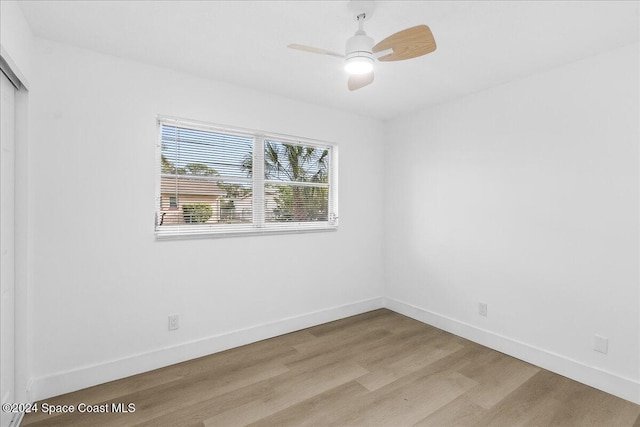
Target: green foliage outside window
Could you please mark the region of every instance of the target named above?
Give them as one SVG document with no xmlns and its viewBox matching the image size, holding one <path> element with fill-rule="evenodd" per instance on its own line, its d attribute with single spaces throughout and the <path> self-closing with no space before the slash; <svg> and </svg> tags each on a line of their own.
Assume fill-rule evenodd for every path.
<svg viewBox="0 0 640 427">
<path fill-rule="evenodd" d="M 212 206 L 206 203 L 192 203 L 190 204 L 184 204 L 182 207 L 185 223 L 206 223 L 211 217 L 213 213 Z"/>
<path fill-rule="evenodd" d="M 292 182 L 315 183 L 327 184 L 329 180 L 328 174 L 329 164 L 329 150 L 314 147 L 266 141 L 265 146 L 265 178 Z M 324 187 L 303 186 L 289 185 L 275 185 L 277 192 L 275 199 L 276 207 L 273 211 L 275 221 L 280 222 L 328 221 L 328 188 Z M 242 167 L 251 176 L 253 168 L 252 158 L 248 155 L 244 161 Z"/>
<path fill-rule="evenodd" d="M 328 221 L 328 188 L 309 187 L 281 186 L 278 189 L 277 197 L 275 197 L 276 207 L 273 211 L 276 221 L 280 222 L 297 221 Z"/>
</svg>

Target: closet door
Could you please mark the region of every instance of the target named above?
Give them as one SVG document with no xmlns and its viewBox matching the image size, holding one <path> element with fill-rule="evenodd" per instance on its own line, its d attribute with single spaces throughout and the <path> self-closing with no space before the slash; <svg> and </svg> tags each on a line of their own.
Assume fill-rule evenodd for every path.
<svg viewBox="0 0 640 427">
<path fill-rule="evenodd" d="M 0 387 L 2 403 L 15 403 L 15 311 L 15 267 L 14 263 L 15 175 L 15 87 L 4 74 L 0 72 L 1 83 L 0 90 L 1 101 L 0 106 L 0 293 L 1 297 L 0 312 L 0 356 L 1 361 L 0 372 Z M 1 411 L 0 426 L 4 427 L 9 425 L 13 414 Z"/>
</svg>

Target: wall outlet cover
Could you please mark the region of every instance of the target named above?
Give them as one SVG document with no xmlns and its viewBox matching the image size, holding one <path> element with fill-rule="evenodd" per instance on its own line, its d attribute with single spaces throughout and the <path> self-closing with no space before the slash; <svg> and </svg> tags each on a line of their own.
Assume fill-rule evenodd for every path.
<svg viewBox="0 0 640 427">
<path fill-rule="evenodd" d="M 176 330 L 179 328 L 179 315 L 170 315 L 168 319 L 168 327 L 169 331 Z"/>
<path fill-rule="evenodd" d="M 478 306 L 478 311 L 481 316 L 487 316 L 488 311 L 487 310 L 487 304 L 485 303 L 479 303 Z"/>
<path fill-rule="evenodd" d="M 594 351 L 595 351 L 606 354 L 608 353 L 608 338 L 597 335 L 595 335 L 594 346 Z"/>
</svg>

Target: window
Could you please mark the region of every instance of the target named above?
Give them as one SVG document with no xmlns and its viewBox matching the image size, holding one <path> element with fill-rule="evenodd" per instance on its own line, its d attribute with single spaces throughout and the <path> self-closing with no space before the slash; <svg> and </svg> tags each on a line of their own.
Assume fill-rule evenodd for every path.
<svg viewBox="0 0 640 427">
<path fill-rule="evenodd" d="M 156 234 L 159 238 L 187 236 L 229 235 L 330 230 L 337 230 L 337 146 L 328 143 L 306 139 L 217 126 L 166 118 L 159 119 L 160 139 L 158 146 L 158 179 L 156 223 Z"/>
</svg>

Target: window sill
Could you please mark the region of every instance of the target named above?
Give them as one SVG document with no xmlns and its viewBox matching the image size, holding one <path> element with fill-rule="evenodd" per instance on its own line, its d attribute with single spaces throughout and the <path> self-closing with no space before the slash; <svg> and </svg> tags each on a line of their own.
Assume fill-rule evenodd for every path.
<svg viewBox="0 0 640 427">
<path fill-rule="evenodd" d="M 207 238 L 222 238 L 265 235 L 273 235 L 296 234 L 326 232 L 331 232 L 338 231 L 338 225 L 332 225 L 294 226 L 289 225 L 276 225 L 262 228 L 248 227 L 245 229 L 225 230 L 217 230 L 213 231 L 208 228 L 189 229 L 174 227 L 170 230 L 156 230 L 155 235 L 157 241 L 172 240 L 185 240 Z"/>
</svg>

